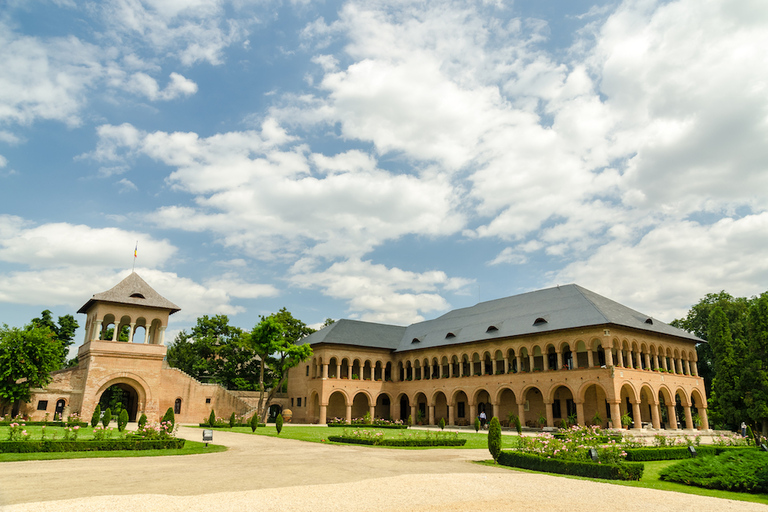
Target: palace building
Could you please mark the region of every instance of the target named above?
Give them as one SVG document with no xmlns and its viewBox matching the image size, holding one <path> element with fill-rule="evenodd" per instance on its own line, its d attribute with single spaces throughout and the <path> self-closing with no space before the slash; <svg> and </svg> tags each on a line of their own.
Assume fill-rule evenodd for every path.
<svg viewBox="0 0 768 512">
<path fill-rule="evenodd" d="M 343 319 L 299 341 L 312 345 L 313 359 L 290 370 L 288 388 L 294 422 L 323 423 L 336 417 L 348 421 L 370 414 L 371 418 L 400 419 L 434 425 L 443 417 L 448 425 L 468 425 L 482 412 L 506 422 L 513 413 L 527 426 L 558 426 L 568 418 L 577 423 L 621 427 L 621 416 L 632 418 L 631 428 L 694 429 L 694 420 L 708 430 L 704 381 L 697 374 L 695 345 L 704 340 L 574 284 L 499 299 L 448 312 L 440 317 L 405 327 Z"/>
</svg>

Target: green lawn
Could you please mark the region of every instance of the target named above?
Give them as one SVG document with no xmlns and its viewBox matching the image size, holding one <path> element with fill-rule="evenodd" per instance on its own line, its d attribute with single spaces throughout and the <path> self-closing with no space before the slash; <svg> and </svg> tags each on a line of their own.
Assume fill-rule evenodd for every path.
<svg viewBox="0 0 768 512">
<path fill-rule="evenodd" d="M 186 455 L 226 451 L 227 447 L 209 444 L 207 448 L 203 442 L 186 441 L 184 448 L 180 449 L 148 450 L 126 450 L 91 452 L 63 452 L 27 453 L 0 453 L 0 462 L 31 460 L 71 459 L 76 458 L 132 457 L 144 457 L 178 455 Z M 63 439 L 63 427 L 49 427 L 45 428 L 47 439 L 53 439 L 54 431 L 57 439 Z M 42 426 L 33 426 L 25 428 L 33 440 L 41 439 Z M 80 428 L 78 440 L 92 439 L 92 427 Z M 8 427 L 0 427 L 0 441 L 8 440 Z M 112 438 L 117 438 L 117 428 Z"/>
<path fill-rule="evenodd" d="M 343 427 L 311 426 L 298 426 L 284 425 L 281 433 L 278 437 L 274 423 L 267 426 L 258 428 L 255 432 L 256 435 L 261 435 L 312 442 L 326 442 L 329 435 L 342 435 L 345 429 L 349 432 L 355 430 L 355 426 Z M 468 440 L 463 447 L 447 447 L 454 449 L 487 449 L 487 433 L 462 432 L 458 434 L 458 438 Z M 386 438 L 397 438 L 403 435 L 423 435 L 423 431 L 409 429 L 405 430 L 366 428 L 371 431 L 383 432 Z M 503 449 L 510 449 L 517 446 L 517 436 L 503 435 L 502 440 Z M 233 428 L 220 428 L 214 429 L 214 440 L 218 431 L 222 431 L 251 434 L 251 429 L 247 427 L 235 427 Z M 441 449 L 439 448 L 407 448 L 399 447 L 395 449 Z"/>
</svg>

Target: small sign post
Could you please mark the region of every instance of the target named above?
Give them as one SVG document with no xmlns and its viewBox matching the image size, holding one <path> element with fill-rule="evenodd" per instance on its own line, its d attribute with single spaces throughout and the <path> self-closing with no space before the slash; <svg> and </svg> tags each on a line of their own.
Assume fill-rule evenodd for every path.
<svg viewBox="0 0 768 512">
<path fill-rule="evenodd" d="M 209 429 L 205 429 L 204 431 L 203 429 L 202 440 L 206 443 L 206 447 L 208 446 L 208 442 L 212 442 L 213 440 L 213 430 Z"/>
<path fill-rule="evenodd" d="M 695 448 L 696 447 L 690 446 L 689 445 L 688 450 L 691 456 L 691 458 L 696 458 L 697 456 L 697 452 Z"/>
</svg>

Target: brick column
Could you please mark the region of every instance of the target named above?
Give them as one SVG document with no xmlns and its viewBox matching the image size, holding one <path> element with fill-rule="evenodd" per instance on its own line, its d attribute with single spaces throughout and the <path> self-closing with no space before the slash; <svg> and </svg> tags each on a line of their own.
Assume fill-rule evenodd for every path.
<svg viewBox="0 0 768 512">
<path fill-rule="evenodd" d="M 592 350 L 587 350 L 588 362 L 588 367 L 590 368 L 594 366 L 593 354 Z"/>
<path fill-rule="evenodd" d="M 327 414 L 327 404 L 321 404 L 320 407 L 319 415 L 319 419 L 318 423 L 324 426 L 327 422 L 326 418 Z"/>
<path fill-rule="evenodd" d="M 575 402 L 577 417 L 577 424 L 580 425 L 586 425 L 585 419 L 584 416 L 584 403 L 582 402 Z"/>
<path fill-rule="evenodd" d="M 691 409 L 689 405 L 685 405 L 683 407 L 684 409 L 684 413 L 686 428 L 691 430 L 695 429 L 692 418 Z"/>
<path fill-rule="evenodd" d="M 328 364 L 325 364 L 325 362 L 322 366 L 322 379 L 327 379 L 328 377 Z"/>
<path fill-rule="evenodd" d="M 701 426 L 702 430 L 709 430 L 709 426 L 707 413 L 707 409 L 702 408 L 698 408 L 698 412 L 701 418 Z"/>
<path fill-rule="evenodd" d="M 617 366 L 624 367 L 623 352 L 620 347 L 618 350 L 617 348 L 617 357 L 618 361 L 617 362 Z"/>
<path fill-rule="evenodd" d="M 370 405 L 369 408 L 369 414 L 372 421 L 375 417 L 375 405 Z"/>
<path fill-rule="evenodd" d="M 563 367 L 563 363 L 562 352 L 558 350 L 556 350 L 557 370 L 559 370 Z"/>
<path fill-rule="evenodd" d="M 435 410 L 435 406 L 433 405 L 429 405 L 428 408 L 428 424 L 430 425 L 434 425 L 435 423 L 435 416 L 434 412 Z"/>
<path fill-rule="evenodd" d="M 609 402 L 610 409 L 611 413 L 611 420 L 614 428 L 619 429 L 621 428 L 621 413 L 620 404 L 619 400 L 614 402 Z"/>
<path fill-rule="evenodd" d="M 657 430 L 661 428 L 660 419 L 660 409 L 658 403 L 654 403 L 651 408 L 652 416 L 652 424 L 653 428 Z"/>
<path fill-rule="evenodd" d="M 518 416 L 522 425 L 525 426 L 526 419 L 525 416 L 525 407 L 524 403 L 519 403 L 518 406 Z"/>
<path fill-rule="evenodd" d="M 509 364 L 508 359 L 506 356 L 503 361 L 504 365 L 502 374 L 508 374 L 509 372 Z"/>
<path fill-rule="evenodd" d="M 674 405 L 667 405 L 668 418 L 669 420 L 670 425 L 670 429 L 674 430 L 678 429 L 678 427 L 675 413 L 675 409 Z"/>
<path fill-rule="evenodd" d="M 642 427 L 642 417 L 640 407 L 640 402 L 633 402 L 632 405 L 634 421 L 634 429 L 639 431 Z"/>
<path fill-rule="evenodd" d="M 614 364 L 612 350 L 614 349 L 610 348 L 606 349 L 604 347 L 605 358 L 606 362 L 606 366 L 609 367 L 613 366 Z"/>
<path fill-rule="evenodd" d="M 449 405 L 448 406 L 448 425 L 450 426 L 454 426 L 455 424 L 454 412 L 455 406 L 451 404 Z"/>
<path fill-rule="evenodd" d="M 553 408 L 553 404 L 552 402 L 548 402 L 544 402 L 545 407 L 545 411 L 547 422 L 547 426 L 552 427 L 554 426 Z"/>
<path fill-rule="evenodd" d="M 351 424 L 352 420 L 352 405 L 350 404 L 348 405 L 346 405 L 346 422 L 349 424 Z"/>
</svg>

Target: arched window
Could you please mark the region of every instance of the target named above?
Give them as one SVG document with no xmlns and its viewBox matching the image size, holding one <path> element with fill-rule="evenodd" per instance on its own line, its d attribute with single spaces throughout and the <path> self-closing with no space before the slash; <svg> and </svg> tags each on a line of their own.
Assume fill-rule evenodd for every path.
<svg viewBox="0 0 768 512">
<path fill-rule="evenodd" d="M 174 414 L 180 414 L 181 412 L 181 406 L 182 402 L 181 398 L 177 398 L 175 401 L 174 406 Z"/>
</svg>

